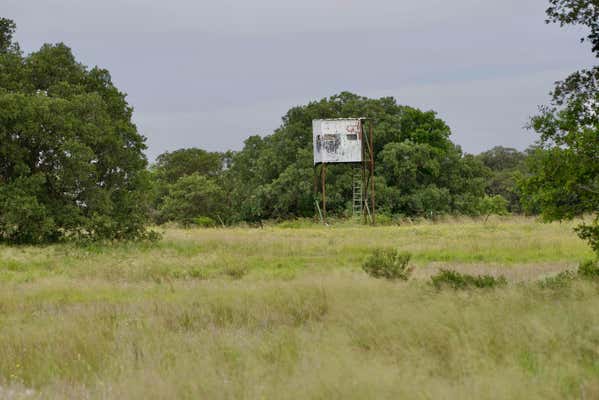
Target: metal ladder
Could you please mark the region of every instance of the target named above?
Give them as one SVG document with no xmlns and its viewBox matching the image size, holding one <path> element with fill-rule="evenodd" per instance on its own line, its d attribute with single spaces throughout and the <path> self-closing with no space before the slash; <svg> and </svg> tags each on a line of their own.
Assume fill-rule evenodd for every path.
<svg viewBox="0 0 599 400">
<path fill-rule="evenodd" d="M 361 218 L 363 211 L 363 205 L 362 170 L 359 168 L 354 168 L 352 176 L 352 189 L 353 193 L 352 212 L 353 217 Z"/>
</svg>

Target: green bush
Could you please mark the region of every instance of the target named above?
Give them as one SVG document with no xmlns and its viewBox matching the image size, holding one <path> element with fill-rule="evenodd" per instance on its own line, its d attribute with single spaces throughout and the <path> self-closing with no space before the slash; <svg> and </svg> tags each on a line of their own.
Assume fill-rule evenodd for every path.
<svg viewBox="0 0 599 400">
<path fill-rule="evenodd" d="M 436 274 L 431 277 L 432 283 L 435 288 L 440 289 L 447 287 L 454 289 L 487 288 L 493 288 L 507 285 L 507 281 L 505 277 L 501 276 L 497 278 L 489 275 L 481 275 L 475 276 L 467 274 L 462 274 L 455 271 L 442 269 Z"/>
<path fill-rule="evenodd" d="M 579 266 L 578 271 L 578 275 L 583 278 L 590 279 L 599 279 L 599 260 L 587 260 L 589 261 L 582 262 Z"/>
<path fill-rule="evenodd" d="M 491 215 L 506 215 L 508 212 L 507 207 L 509 203 L 503 196 L 499 195 L 495 195 L 491 196 L 486 195 L 479 201 L 479 211 L 482 216 L 485 216 L 485 223 Z"/>
<path fill-rule="evenodd" d="M 411 258 L 411 254 L 407 252 L 401 252 L 395 249 L 389 249 L 379 248 L 373 250 L 372 254 L 367 257 L 362 265 L 362 269 L 369 275 L 376 278 L 383 278 L 391 280 L 402 279 L 407 281 L 413 270 L 413 267 L 409 267 L 409 262 Z"/>
<path fill-rule="evenodd" d="M 196 224 L 196 220 L 206 215 L 216 215 L 222 209 L 224 202 L 223 198 L 224 193 L 214 178 L 204 176 L 197 173 L 180 177 L 175 183 L 168 186 L 168 192 L 165 196 L 158 210 L 160 223 L 171 221 L 176 222 L 186 227 Z"/>
</svg>

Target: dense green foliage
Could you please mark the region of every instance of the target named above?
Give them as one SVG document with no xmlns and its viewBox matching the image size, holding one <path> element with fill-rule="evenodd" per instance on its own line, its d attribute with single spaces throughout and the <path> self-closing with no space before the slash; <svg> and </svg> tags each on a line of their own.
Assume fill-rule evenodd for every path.
<svg viewBox="0 0 599 400">
<path fill-rule="evenodd" d="M 185 226 L 198 223 L 200 217 L 215 216 L 223 209 L 223 191 L 214 181 L 196 172 L 196 173 L 182 177 L 173 184 L 169 186 L 168 192 L 159 208 L 159 214 L 161 219 L 165 221 L 176 221 L 181 223 Z M 205 220 L 199 225 L 205 225 Z"/>
<path fill-rule="evenodd" d="M 448 126 L 431 111 L 427 112 L 397 104 L 393 98 L 370 99 L 349 93 L 342 93 L 336 96 L 293 108 L 284 116 L 282 126 L 271 135 L 249 137 L 240 152 L 212 153 L 193 148 L 161 154 L 152 169 L 155 185 L 154 209 L 157 222 L 174 221 L 187 225 L 200 215 L 229 222 L 259 222 L 264 219 L 282 219 L 313 216 L 315 199 L 313 184 L 316 172 L 312 163 L 312 119 L 368 115 L 375 121 L 375 143 L 377 206 L 380 212 L 387 216 L 432 218 L 444 214 L 488 215 L 526 212 L 536 214 L 540 210 L 534 196 L 528 196 L 524 209 L 518 182 L 529 174 L 530 158 L 538 159 L 545 155 L 544 149 L 533 147 L 524 153 L 512 148 L 497 147 L 476 156 L 466 155 L 449 139 L 451 132 Z M 329 213 L 343 218 L 351 213 L 352 181 L 353 167 L 346 165 L 328 165 L 327 204 Z M 217 185 L 218 204 L 211 208 L 199 207 L 191 203 L 193 192 L 183 195 L 184 185 L 179 185 L 177 199 L 179 209 L 188 211 L 175 213 L 166 210 L 164 203 L 170 197 L 168 209 L 173 207 L 172 192 L 178 179 L 194 174 L 203 176 L 210 187 Z"/>
<path fill-rule="evenodd" d="M 191 193 L 177 197 L 177 201 L 188 202 L 180 208 L 188 210 L 189 215 L 164 213 L 164 203 L 177 179 L 193 174 L 202 175 L 210 184 L 220 186 L 218 216 L 227 222 L 258 222 L 264 219 L 281 219 L 313 216 L 315 199 L 313 186 L 315 171 L 312 162 L 312 119 L 367 115 L 375 121 L 375 144 L 377 207 L 386 216 L 433 218 L 443 214 L 489 215 L 523 212 L 521 192 L 517 184 L 529 171 L 528 159 L 543 154 L 543 149 L 531 148 L 524 153 L 512 148 L 497 147 L 476 156 L 466 155 L 449 139 L 451 132 L 448 126 L 431 111 L 427 112 L 397 104 L 393 98 L 370 99 L 349 93 L 342 94 L 293 108 L 283 117 L 283 124 L 272 135 L 248 137 L 241 152 L 211 153 L 198 149 L 183 149 L 161 155 L 154 166 L 156 222 L 171 220 L 186 224 L 201 214 L 216 219 L 215 209 L 196 208 L 185 199 L 194 197 Z M 329 213 L 342 217 L 351 214 L 352 182 L 353 167 L 346 165 L 328 165 L 327 204 Z M 538 204 L 529 197 L 527 213 L 538 213 Z"/>
<path fill-rule="evenodd" d="M 185 226 L 198 225 L 196 222 L 201 221 L 213 220 L 210 216 L 214 217 L 215 212 L 224 210 L 224 193 L 219 180 L 228 155 L 195 148 L 189 148 L 161 154 L 151 168 L 151 174 L 153 185 L 153 202 L 154 220 L 159 223 L 170 221 L 176 221 Z M 199 225 L 205 226 L 205 222 Z"/>
<path fill-rule="evenodd" d="M 15 27 L 11 20 L 0 19 L 0 240 L 12 242 L 46 242 L 69 236 L 109 239 L 138 238 L 145 235 L 147 212 L 144 191 L 148 189 L 144 139 L 131 121 L 132 109 L 127 103 L 124 95 L 112 84 L 109 72 L 99 68 L 88 69 L 76 61 L 70 49 L 63 44 L 46 44 L 37 52 L 24 56 L 12 38 Z"/>
<path fill-rule="evenodd" d="M 206 176 L 213 177 L 217 176 L 222 171 L 223 163 L 223 155 L 219 153 L 211 152 L 196 148 L 189 148 L 161 154 L 157 159 L 153 169 L 157 180 L 162 184 L 174 184 L 179 178 L 196 173 Z"/>
<path fill-rule="evenodd" d="M 521 205 L 520 192 L 517 185 L 518 180 L 526 170 L 525 160 L 527 159 L 527 153 L 519 151 L 515 149 L 498 146 L 478 155 L 477 158 L 487 167 L 491 170 L 491 176 L 487 182 L 486 193 L 491 197 L 500 196 L 507 201 L 507 210 L 511 212 L 518 213 L 523 211 Z"/>
<path fill-rule="evenodd" d="M 543 216 L 548 220 L 558 220 L 571 218 L 588 213 L 595 214 L 594 222 L 589 225 L 583 225 L 578 228 L 579 236 L 588 241 L 599 255 L 599 65 L 589 70 L 578 71 L 556 85 L 550 105 L 541 108 L 540 114 L 532 118 L 531 127 L 540 134 L 540 143 L 542 147 L 537 156 L 530 159 L 530 176 L 523 181 L 523 189 L 529 200 L 539 206 Z M 562 24 L 578 24 L 588 27 L 591 31 L 588 39 L 592 44 L 595 55 L 599 58 L 599 9 L 595 0 L 551 0 L 551 6 L 547 11 L 550 21 Z"/>
<path fill-rule="evenodd" d="M 345 92 L 338 95 L 293 108 L 284 116 L 282 125 L 272 135 L 248 137 L 242 151 L 224 156 L 195 149 L 180 150 L 160 156 L 155 169 L 158 182 L 172 184 L 174 180 L 166 177 L 179 177 L 183 174 L 197 173 L 219 184 L 224 193 L 226 209 L 222 210 L 223 218 L 230 222 L 240 221 L 257 222 L 263 219 L 281 219 L 293 217 L 310 217 L 314 215 L 314 194 L 313 185 L 315 173 L 312 156 L 312 119 L 364 116 L 375 121 L 375 142 L 377 205 L 382 212 L 396 215 L 429 217 L 448 213 L 476 215 L 481 213 L 480 202 L 484 195 L 486 182 L 490 172 L 478 158 L 466 155 L 449 139 L 451 132 L 448 126 L 431 111 L 427 112 L 397 104 L 393 98 L 371 99 Z M 328 165 L 327 204 L 329 213 L 340 216 L 350 213 L 353 167 L 348 165 Z M 184 161 L 185 167 L 178 167 L 175 156 Z M 159 197 L 156 204 L 163 202 Z"/>
</svg>

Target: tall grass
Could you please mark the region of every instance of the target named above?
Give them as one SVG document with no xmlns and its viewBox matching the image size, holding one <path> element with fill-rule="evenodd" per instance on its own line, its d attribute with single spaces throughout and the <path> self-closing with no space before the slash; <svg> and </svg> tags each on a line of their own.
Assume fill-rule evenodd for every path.
<svg viewBox="0 0 599 400">
<path fill-rule="evenodd" d="M 521 270 L 548 268 L 552 271 L 574 266 L 580 261 L 592 257 L 592 252 L 572 231 L 573 224 L 539 224 L 530 219 L 514 218 L 491 221 L 486 224 L 470 220 L 448 223 L 369 228 L 353 225 L 343 225 L 329 228 L 316 225 L 300 229 L 288 229 L 273 227 L 262 229 L 242 229 L 166 230 L 163 241 L 156 243 L 133 243 L 104 246 L 91 245 L 86 247 L 67 245 L 44 247 L 0 247 L 0 282 L 28 282 L 55 277 L 74 279 L 96 279 L 117 282 L 136 282 L 162 280 L 193 280 L 235 275 L 240 269 L 247 279 L 289 278 L 306 273 L 327 273 L 333 269 L 359 269 L 366 255 L 375 247 L 398 247 L 413 254 L 412 262 L 420 267 L 441 266 L 456 268 L 470 268 L 481 266 L 508 268 L 516 266 Z"/>
<path fill-rule="evenodd" d="M 0 247 L 0 397 L 22 398 L 235 399 L 357 398 L 524 398 L 528 399 L 597 398 L 599 394 L 599 286 L 596 281 L 578 280 L 560 288 L 547 288 L 532 282 L 556 270 L 566 269 L 591 254 L 566 225 L 540 225 L 526 219 L 494 221 L 492 228 L 473 221 L 394 227 L 368 228 L 354 226 L 248 229 L 167 230 L 164 241 L 157 244 L 124 244 L 109 246 Z M 400 247 L 413 253 L 421 277 L 426 277 L 441 265 L 464 271 L 505 272 L 510 285 L 492 290 L 438 291 L 419 277 L 407 283 L 372 279 L 359 269 L 369 249 L 380 246 Z M 470 251 L 481 254 L 482 261 L 462 256 Z M 508 273 L 527 269 L 531 274 Z"/>
</svg>

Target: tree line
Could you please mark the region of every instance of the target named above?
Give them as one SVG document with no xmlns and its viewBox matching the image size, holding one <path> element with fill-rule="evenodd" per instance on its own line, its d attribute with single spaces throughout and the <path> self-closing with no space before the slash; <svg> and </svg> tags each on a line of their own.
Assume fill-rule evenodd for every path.
<svg viewBox="0 0 599 400">
<path fill-rule="evenodd" d="M 578 71 L 555 85 L 550 104 L 541 108 L 539 114 L 531 118 L 530 127 L 540 134 L 537 144 L 523 152 L 499 146 L 478 155 L 465 154 L 451 139 L 451 129 L 436 113 L 399 104 L 391 97 L 372 99 L 346 92 L 290 109 L 282 119 L 282 125 L 270 135 L 248 137 L 241 151 L 217 153 L 193 148 L 164 153 L 150 166 L 144 154 L 145 140 L 131 120 L 133 109 L 112 82 L 109 71 L 80 64 L 65 44 L 45 44 L 37 51 L 25 56 L 13 37 L 16 27 L 12 20 L 0 17 L 0 241 L 12 243 L 41 243 L 67 239 L 142 239 L 152 235 L 146 225 L 173 221 L 186 226 L 245 223 L 314 216 L 315 204 L 311 120 L 363 116 L 375 122 L 375 178 L 378 210 L 386 219 L 409 217 L 434 218 L 443 214 L 474 215 L 513 213 L 538 214 L 548 220 L 565 219 L 589 213 L 595 216 L 592 223 L 580 226 L 577 233 L 599 251 L 599 67 Z M 595 55 L 599 57 L 598 12 L 593 0 L 550 0 L 546 22 L 583 25 L 591 29 L 587 38 Z M 353 168 L 349 165 L 330 165 L 327 184 L 328 212 L 343 218 L 351 214 Z"/>
<path fill-rule="evenodd" d="M 364 115 L 376 122 L 374 152 L 376 163 L 375 175 L 378 210 L 383 219 L 414 217 L 434 218 L 446 214 L 479 216 L 491 213 L 539 213 L 532 202 L 523 203 L 520 182 L 528 175 L 530 159 L 538 156 L 542 149 L 533 147 L 524 152 L 509 148 L 497 147 L 478 155 L 465 154 L 450 140 L 451 130 L 433 111 L 425 112 L 411 107 L 398 105 L 393 98 L 370 99 L 350 93 L 341 94 L 293 108 L 284 116 L 282 126 L 271 135 L 248 137 L 241 151 L 221 153 L 192 148 L 163 153 L 150 168 L 155 191 L 152 207 L 155 223 L 174 221 L 184 225 L 250 222 L 258 223 L 262 220 L 314 217 L 316 196 L 313 185 L 315 175 L 312 152 L 312 119 L 339 118 Z M 327 190 L 327 207 L 330 213 L 342 218 L 352 216 L 352 182 L 359 166 L 345 165 L 328 165 Z"/>
</svg>

